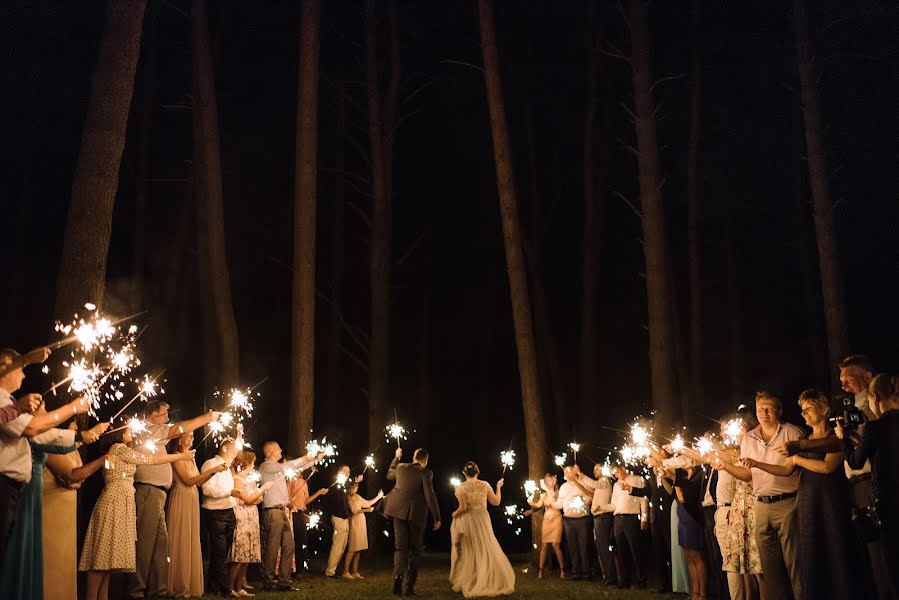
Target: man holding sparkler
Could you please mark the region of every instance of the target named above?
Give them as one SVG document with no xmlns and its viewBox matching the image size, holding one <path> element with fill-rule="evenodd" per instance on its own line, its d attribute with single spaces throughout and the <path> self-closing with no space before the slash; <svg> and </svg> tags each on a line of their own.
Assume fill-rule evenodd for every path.
<svg viewBox="0 0 899 600">
<path fill-rule="evenodd" d="M 165 507 L 168 492 L 173 482 L 172 464 L 139 464 L 134 475 L 135 499 L 137 523 L 136 558 L 136 571 L 128 577 L 128 595 L 134 599 L 166 595 L 168 582 L 169 554 Z M 143 454 L 166 454 L 165 444 L 170 439 L 204 426 L 220 417 L 220 413 L 212 411 L 194 418 L 168 425 L 169 404 L 158 399 L 148 402 L 144 411 L 147 434 L 133 440 L 132 447 Z"/>
<path fill-rule="evenodd" d="M 647 576 L 640 547 L 640 530 L 648 528 L 648 521 L 644 516 L 648 508 L 647 500 L 631 493 L 635 489 L 645 489 L 645 482 L 642 477 L 629 473 L 624 463 L 617 463 L 615 467 L 615 475 L 618 480 L 614 486 L 611 501 L 614 507 L 614 534 L 619 556 L 622 576 L 619 580 L 619 587 L 624 587 L 633 582 L 639 589 L 646 586 Z"/>
<path fill-rule="evenodd" d="M 218 454 L 203 464 L 200 470 L 201 474 L 213 470 L 219 471 L 202 485 L 203 497 L 201 504 L 205 519 L 208 538 L 208 557 L 209 563 L 206 581 L 206 593 L 229 595 L 230 589 L 227 573 L 227 562 L 230 555 L 236 523 L 236 516 L 233 509 L 236 503 L 233 476 L 230 467 L 237 454 L 235 442 L 229 439 L 222 442 Z"/>
<path fill-rule="evenodd" d="M 610 586 L 617 586 L 618 578 L 615 558 L 613 529 L 614 523 L 614 506 L 611 502 L 613 487 L 611 480 L 612 474 L 609 466 L 597 463 L 594 466 L 594 475 L 596 479 L 596 485 L 591 506 L 591 513 L 593 517 L 594 539 L 604 584 Z"/>
<path fill-rule="evenodd" d="M 295 459 L 282 462 L 282 450 L 278 442 L 269 440 L 263 444 L 264 461 L 259 468 L 262 484 L 269 483 L 273 484 L 264 497 L 261 524 L 264 543 L 262 550 L 263 574 L 266 589 L 282 591 L 294 590 L 290 582 L 294 552 L 294 543 L 290 526 L 290 498 L 288 490 L 287 479 L 314 465 L 324 457 L 324 453 L 320 452 L 314 457 L 305 456 Z M 276 570 L 280 550 L 280 571 Z"/>
<path fill-rule="evenodd" d="M 0 560 L 5 549 L 15 515 L 20 493 L 32 477 L 32 454 L 29 439 L 40 444 L 72 446 L 80 434 L 72 430 L 53 429 L 75 415 L 86 413 L 90 405 L 81 398 L 46 414 L 33 416 L 20 410 L 41 403 L 40 395 L 30 393 L 17 401 L 10 395 L 18 390 L 25 378 L 22 366 L 29 363 L 13 349 L 0 349 L 0 403 L 0 408 L 16 406 L 20 414 L 0 427 Z"/>
<path fill-rule="evenodd" d="M 433 472 L 428 468 L 429 454 L 427 450 L 420 448 L 414 451 L 412 463 L 400 463 L 403 449 L 397 448 L 394 458 L 390 465 L 386 478 L 397 483 L 385 500 L 384 515 L 393 519 L 395 539 L 393 595 L 415 595 L 414 586 L 416 582 L 427 520 L 429 510 L 434 520 L 433 531 L 439 530 L 441 524 L 439 508 L 433 486 Z M 407 585 L 403 591 L 404 576 Z"/>
<path fill-rule="evenodd" d="M 572 580 L 590 579 L 591 575 L 589 548 L 592 537 L 592 518 L 588 518 L 591 513 L 591 508 L 596 482 L 583 474 L 577 465 L 570 465 L 565 467 L 563 471 L 566 482 L 560 488 L 557 501 L 554 508 L 563 510 L 563 530 L 571 564 Z"/>
</svg>

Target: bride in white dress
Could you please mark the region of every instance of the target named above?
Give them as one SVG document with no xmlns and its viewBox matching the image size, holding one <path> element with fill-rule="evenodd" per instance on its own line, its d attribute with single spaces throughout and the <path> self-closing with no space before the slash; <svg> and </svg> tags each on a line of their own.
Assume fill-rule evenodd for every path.
<svg viewBox="0 0 899 600">
<path fill-rule="evenodd" d="M 499 506 L 501 499 L 502 478 L 497 482 L 495 494 L 489 483 L 478 480 L 479 469 L 474 462 L 467 462 L 463 470 L 467 480 L 456 488 L 456 496 L 460 505 L 452 515 L 451 535 L 452 541 L 450 581 L 454 591 L 463 593 L 464 597 L 499 596 L 513 593 L 515 586 L 515 573 L 509 561 L 495 537 L 486 505 Z"/>
</svg>

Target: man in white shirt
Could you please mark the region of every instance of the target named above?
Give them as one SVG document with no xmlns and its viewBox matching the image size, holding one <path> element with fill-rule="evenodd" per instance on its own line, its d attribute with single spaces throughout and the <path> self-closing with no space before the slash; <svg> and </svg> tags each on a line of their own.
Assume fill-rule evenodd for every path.
<svg viewBox="0 0 899 600">
<path fill-rule="evenodd" d="M 644 489 L 645 481 L 640 477 L 628 472 L 624 464 L 618 462 L 615 466 L 616 483 L 613 487 L 611 501 L 614 517 L 614 534 L 621 567 L 621 576 L 618 587 L 625 587 L 632 582 L 639 588 L 646 588 L 647 574 L 641 557 L 640 538 L 641 529 L 648 529 L 648 513 L 644 519 L 642 514 L 647 513 L 648 503 L 646 499 L 630 494 L 633 489 Z M 633 569 L 628 568 L 628 558 L 633 565 Z"/>
<path fill-rule="evenodd" d="M 613 528 L 614 524 L 614 507 L 611 502 L 612 490 L 612 484 L 609 478 L 603 475 L 601 464 L 597 463 L 594 467 L 594 474 L 596 482 L 591 508 L 591 512 L 593 516 L 594 539 L 604 584 L 611 586 L 617 585 L 618 579 L 615 563 Z"/>
<path fill-rule="evenodd" d="M 173 482 L 172 464 L 139 464 L 134 475 L 135 499 L 137 520 L 136 555 L 136 571 L 128 576 L 128 593 L 133 600 L 140 600 L 146 597 L 163 597 L 167 593 L 169 557 L 165 509 L 167 493 Z M 148 433 L 135 439 L 132 444 L 133 449 L 143 453 L 151 453 L 144 444 L 149 440 L 155 443 L 155 454 L 166 454 L 166 443 L 171 439 L 192 431 L 217 419 L 221 413 L 212 411 L 192 419 L 177 422 L 171 425 L 167 424 L 169 413 L 169 404 L 160 400 L 154 400 L 145 405 L 144 414 Z"/>
<path fill-rule="evenodd" d="M 284 470 L 289 468 L 298 474 L 323 458 L 324 454 L 320 453 L 314 457 L 305 456 L 292 460 L 281 462 L 282 452 L 280 445 L 275 441 L 266 441 L 263 445 L 265 460 L 259 468 L 262 483 L 272 483 L 264 498 L 260 522 L 264 542 L 262 548 L 263 576 L 266 588 L 271 590 L 286 591 L 294 590 L 290 582 L 291 573 L 294 556 L 294 545 L 290 525 L 290 499 Z M 280 555 L 280 574 L 275 571 Z"/>
<path fill-rule="evenodd" d="M 740 480 L 751 482 L 756 502 L 754 511 L 755 523 L 755 535 L 759 548 L 765 580 L 766 595 L 771 600 L 801 598 L 801 588 L 798 559 L 798 524 L 795 512 L 799 474 L 798 470 L 788 477 L 776 476 L 756 468 L 749 468 L 731 463 L 724 463 L 723 468 Z M 800 428 L 788 423 L 781 422 L 782 404 L 779 398 L 767 392 L 758 392 L 756 396 L 756 415 L 760 425 L 745 434 L 741 444 L 741 459 L 750 459 L 763 463 L 783 465 L 786 458 L 776 449 L 787 442 L 798 440 L 804 434 Z"/>
<path fill-rule="evenodd" d="M 591 574 L 589 555 L 589 546 L 592 537 L 590 511 L 596 482 L 581 473 L 578 465 L 572 465 L 564 468 L 564 475 L 566 482 L 560 487 L 557 501 L 553 507 L 563 510 L 563 530 L 571 564 L 572 580 L 589 579 Z"/>
<path fill-rule="evenodd" d="M 235 443 L 231 440 L 226 440 L 221 443 L 219 454 L 202 464 L 201 473 L 226 467 L 202 484 L 203 498 L 202 505 L 208 536 L 208 552 L 209 564 L 206 582 L 206 592 L 226 596 L 231 592 L 227 575 L 227 563 L 232 545 L 236 519 L 233 509 L 235 502 L 233 497 L 234 483 L 230 467 L 237 453 Z"/>
<path fill-rule="evenodd" d="M 72 446 L 81 434 L 70 429 L 55 429 L 73 416 L 87 412 L 89 404 L 80 397 L 73 402 L 42 415 L 20 414 L 0 427 L 0 562 L 3 555 L 14 520 L 20 492 L 32 477 L 32 457 L 29 439 L 41 444 Z M 19 390 L 25 378 L 23 367 L 29 364 L 17 351 L 9 349 L 0 349 L 0 402 L 0 407 L 12 406 L 18 402 L 11 395 Z M 28 405 L 40 404 L 40 396 L 36 394 L 26 395 Z M 49 355 L 47 351 L 41 357 L 43 361 Z"/>
</svg>

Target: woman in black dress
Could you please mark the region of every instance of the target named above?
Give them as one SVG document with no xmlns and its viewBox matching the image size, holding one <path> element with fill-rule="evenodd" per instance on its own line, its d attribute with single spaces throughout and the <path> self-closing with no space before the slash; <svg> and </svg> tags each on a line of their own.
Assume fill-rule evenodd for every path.
<svg viewBox="0 0 899 600">
<path fill-rule="evenodd" d="M 703 471 L 693 460 L 686 459 L 690 465 L 685 468 L 679 468 L 674 471 L 665 470 L 662 476 L 662 483 L 667 492 L 677 497 L 678 535 L 678 543 L 682 548 L 688 567 L 691 583 L 692 593 L 691 600 L 706 598 L 706 588 L 707 570 L 703 553 L 705 537 L 701 511 L 703 484 Z"/>
<path fill-rule="evenodd" d="M 743 458 L 745 466 L 758 468 L 777 476 L 788 476 L 799 468 L 800 478 L 797 500 L 797 509 L 799 529 L 800 573 L 803 600 L 818 600 L 868 598 L 869 567 L 863 559 L 865 552 L 852 528 L 850 494 L 842 463 L 842 453 L 826 453 L 803 452 L 787 459 L 782 467 Z M 831 406 L 826 396 L 814 390 L 807 390 L 800 395 L 799 403 L 805 423 L 813 429 L 808 439 L 820 439 L 829 436 L 831 432 L 827 419 Z"/>
</svg>

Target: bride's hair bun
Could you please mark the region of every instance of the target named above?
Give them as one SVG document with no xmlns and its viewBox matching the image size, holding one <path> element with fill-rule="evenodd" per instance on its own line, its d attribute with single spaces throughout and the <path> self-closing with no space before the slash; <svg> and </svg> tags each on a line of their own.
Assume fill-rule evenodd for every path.
<svg viewBox="0 0 899 600">
<path fill-rule="evenodd" d="M 476 463 L 472 461 L 468 461 L 463 468 L 463 474 L 468 477 L 473 477 L 479 474 L 479 469 Z"/>
</svg>

